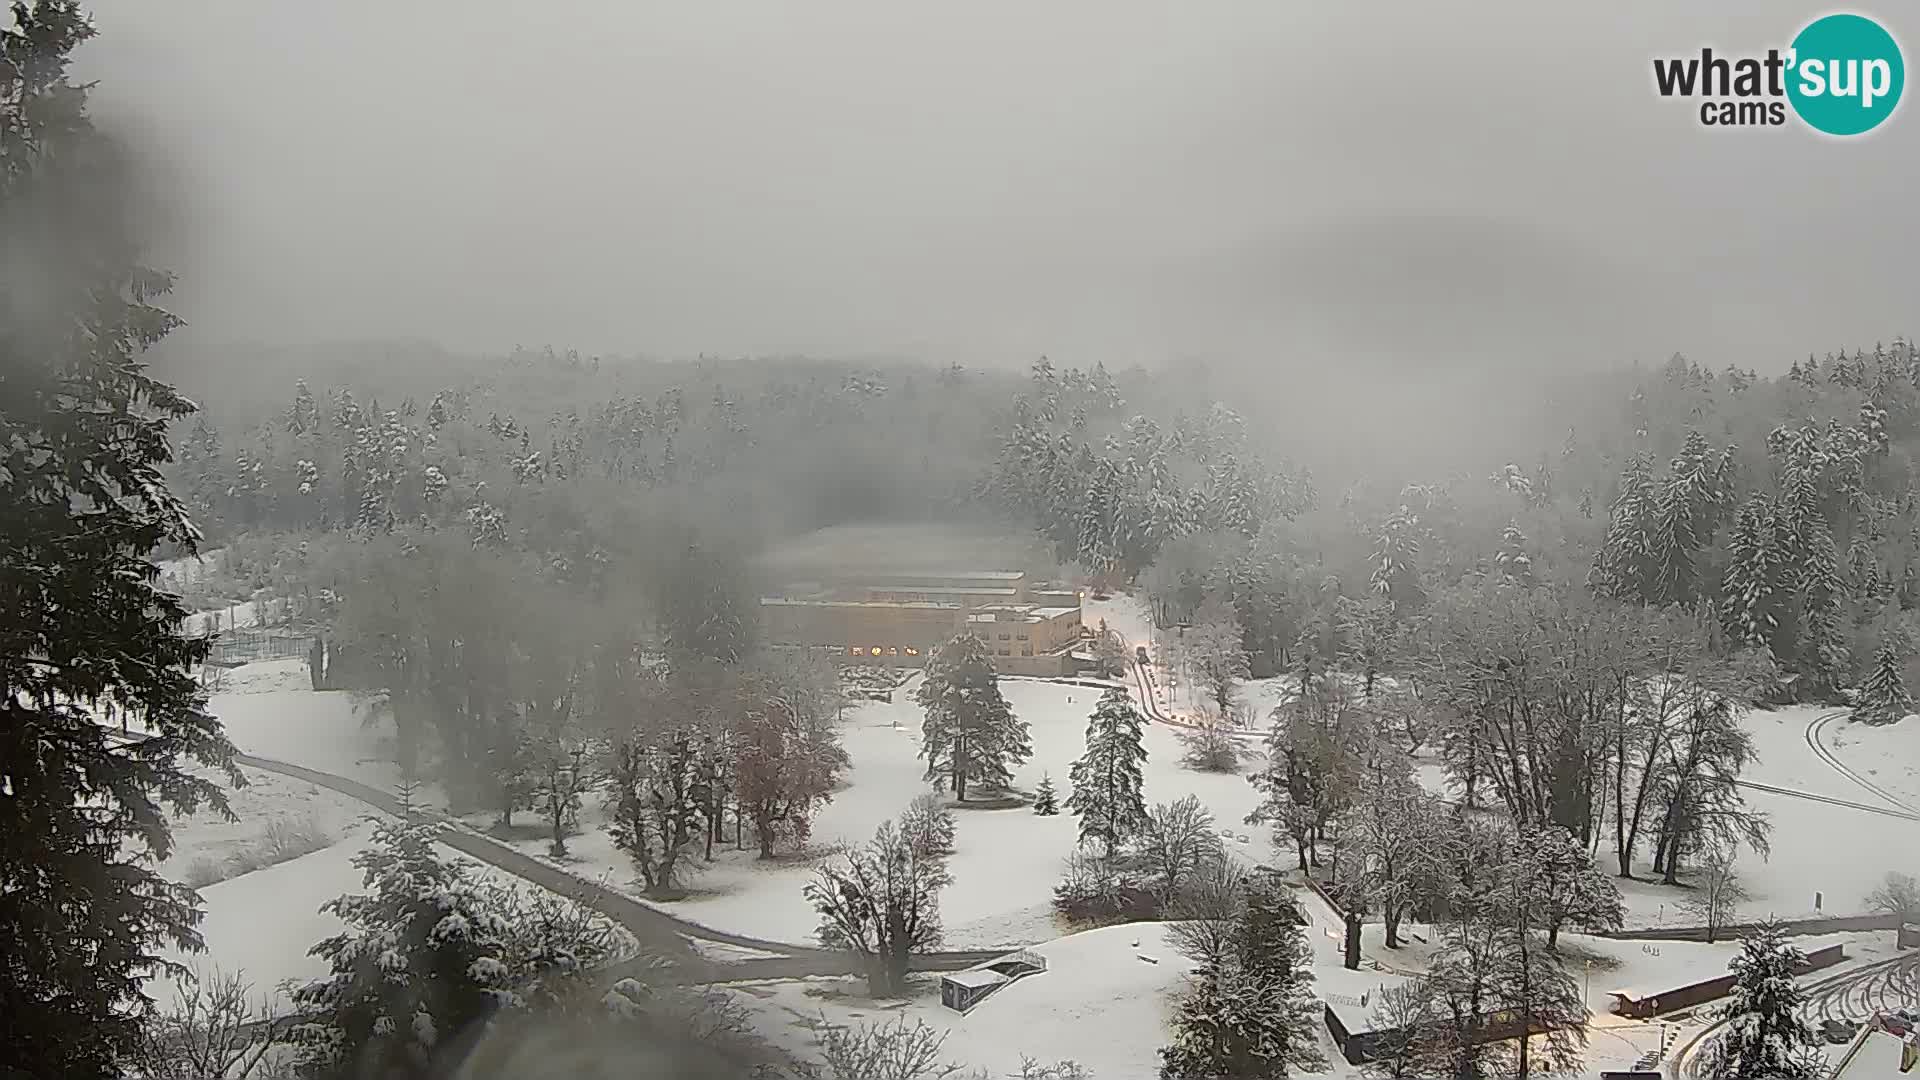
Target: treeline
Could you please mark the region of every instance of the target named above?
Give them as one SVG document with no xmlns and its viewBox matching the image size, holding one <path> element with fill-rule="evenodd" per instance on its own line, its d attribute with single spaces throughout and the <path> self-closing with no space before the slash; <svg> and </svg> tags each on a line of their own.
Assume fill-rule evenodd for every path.
<svg viewBox="0 0 1920 1080">
<path fill-rule="evenodd" d="M 681 363 L 583 360 L 573 355 L 517 354 L 502 361 L 474 360 L 474 373 L 419 394 L 399 391 L 419 379 L 370 377 L 364 382 L 290 380 L 274 406 L 229 411 L 221 423 L 202 418 L 174 432 L 179 458 L 170 474 L 202 529 L 214 541 L 257 530 L 313 530 L 381 534 L 408 523 L 446 524 L 534 551 L 566 545 L 574 533 L 589 532 L 605 505 L 640 501 L 712 531 L 753 537 L 794 533 L 854 519 L 921 519 L 949 515 L 966 497 L 993 450 L 990 439 L 1013 379 L 964 369 L 876 368 L 801 360 L 774 362 L 704 360 Z"/>
<path fill-rule="evenodd" d="M 1678 358 L 1654 373 L 1623 373 L 1603 386 L 1616 394 L 1611 404 L 1586 403 L 1557 447 L 1515 446 L 1510 461 L 1480 474 L 1397 482 L 1367 477 L 1330 490 L 1301 513 L 1264 516 L 1254 532 L 1198 531 L 1167 542 L 1142 580 L 1163 622 L 1190 622 L 1209 600 L 1232 607 L 1254 676 L 1270 675 L 1337 656 L 1377 629 L 1359 609 L 1387 602 L 1402 624 L 1435 594 L 1492 576 L 1598 595 L 1621 603 L 1688 608 L 1712 626 L 1715 652 L 1761 651 L 1780 673 L 1779 695 L 1797 700 L 1830 700 L 1890 669 L 1913 685 L 1916 604 L 1920 602 L 1920 504 L 1914 496 L 1913 462 L 1920 435 L 1920 367 L 1910 346 L 1898 343 L 1799 365 L 1777 380 L 1732 368 L 1716 375 Z"/>
</svg>

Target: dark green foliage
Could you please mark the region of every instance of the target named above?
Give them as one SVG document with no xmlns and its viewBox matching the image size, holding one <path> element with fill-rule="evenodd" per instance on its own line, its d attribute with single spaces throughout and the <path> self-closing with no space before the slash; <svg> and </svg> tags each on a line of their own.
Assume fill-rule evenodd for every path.
<svg viewBox="0 0 1920 1080">
<path fill-rule="evenodd" d="M 1085 753 L 1072 765 L 1069 776 L 1072 789 L 1065 807 L 1079 818 L 1081 843 L 1098 840 L 1109 856 L 1148 819 L 1143 796 L 1143 766 L 1148 754 L 1143 746 L 1144 720 L 1125 689 L 1113 688 L 1104 692 L 1087 724 Z"/>
<path fill-rule="evenodd" d="M 1058 815 L 1060 807 L 1056 791 L 1049 774 L 1044 774 L 1035 792 L 1033 808 L 1035 814 L 1043 816 Z"/>
<path fill-rule="evenodd" d="M 1804 996 L 1796 981 L 1796 971 L 1805 959 L 1798 949 L 1786 943 L 1777 926 L 1769 925 L 1743 942 L 1742 953 L 1729 964 L 1736 982 L 1725 1006 L 1726 1030 L 1712 1051 L 1709 1074 L 1714 1080 L 1806 1080 L 1826 1074 L 1818 1038 L 1800 1012 Z"/>
<path fill-rule="evenodd" d="M 1219 1077 L 1259 1079 L 1288 1076 L 1291 1069 L 1316 1070 L 1326 1067 L 1318 1048 L 1319 1003 L 1311 993 L 1312 976 L 1302 919 L 1288 891 L 1270 873 L 1256 872 L 1247 878 L 1245 902 L 1238 907 L 1231 933 L 1231 955 L 1218 961 L 1206 961 L 1190 979 L 1188 990 L 1175 1008 L 1173 1042 L 1161 1051 L 1164 1080 L 1212 1080 Z"/>
<path fill-rule="evenodd" d="M 0 34 L 0 447 L 0 787 L 0 1018 L 0 1063 L 22 1076 L 106 1076 L 135 1045 L 143 982 L 155 970 L 179 974 L 162 949 L 198 949 L 196 896 L 151 869 L 171 848 L 167 813 L 227 812 L 222 789 L 182 768 L 189 759 L 241 782 L 219 724 L 207 715 L 191 669 L 207 647 L 179 636 L 184 611 L 176 597 L 160 592 L 148 556 L 159 544 L 192 545 L 199 535 L 159 473 L 170 458 L 167 426 L 196 407 L 147 373 L 141 354 L 177 323 L 151 301 L 167 293 L 170 277 L 141 266 L 122 211 L 125 161 L 86 116 L 87 90 L 66 80 L 68 56 L 93 30 L 71 0 L 46 0 L 36 5 L 15 4 Z M 132 747 L 112 741 L 97 721 L 112 718 L 154 736 Z"/>
<path fill-rule="evenodd" d="M 1904 661 L 1901 651 L 1892 641 L 1882 644 L 1875 654 L 1874 667 L 1861 689 L 1853 714 L 1854 718 L 1864 723 L 1878 725 L 1896 722 L 1912 711 L 1913 701 L 1905 686 L 1902 672 Z"/>
<path fill-rule="evenodd" d="M 339 917 L 349 929 L 315 945 L 311 953 L 329 962 L 330 975 L 294 991 L 295 1007 L 316 1018 L 297 1033 L 309 1066 L 379 1077 L 428 1077 L 446 1064 L 445 1047 L 459 1047 L 494 1010 L 517 1002 L 510 967 L 509 927 L 460 865 L 441 859 L 433 848 L 436 827 L 388 821 L 375 822 L 372 845 L 354 857 L 369 893 L 341 896 L 321 908 Z"/>
<path fill-rule="evenodd" d="M 971 633 L 958 635 L 937 650 L 915 695 L 925 712 L 921 756 L 927 760 L 927 778 L 944 777 L 959 800 L 965 800 L 968 783 L 1002 789 L 1011 781 L 1011 769 L 1032 755 L 1027 724 L 1016 716 L 998 688 L 998 679 L 984 641 Z"/>
</svg>

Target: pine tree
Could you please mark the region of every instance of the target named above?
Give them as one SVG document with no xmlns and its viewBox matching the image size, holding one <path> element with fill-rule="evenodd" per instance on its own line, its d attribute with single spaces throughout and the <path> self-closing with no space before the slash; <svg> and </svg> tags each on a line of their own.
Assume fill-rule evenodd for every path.
<svg viewBox="0 0 1920 1080">
<path fill-rule="evenodd" d="M 1049 774 L 1044 774 L 1035 792 L 1034 813 L 1043 816 L 1057 815 L 1059 811 L 1058 799 Z"/>
<path fill-rule="evenodd" d="M 1657 494 L 1652 475 L 1652 464 L 1643 452 L 1630 459 L 1621 475 L 1619 492 L 1609 510 L 1608 527 L 1595 561 L 1590 583 L 1596 592 L 1615 599 L 1644 602 L 1652 598 L 1655 589 L 1656 571 L 1653 547 Z"/>
<path fill-rule="evenodd" d="M 144 983 L 153 973 L 181 974 L 162 950 L 198 950 L 196 895 L 151 869 L 172 849 L 167 817 L 206 807 L 228 814 L 221 788 L 181 767 L 188 758 L 241 783 L 227 742 L 188 670 L 205 658 L 207 645 L 180 637 L 185 611 L 177 597 L 160 591 L 149 555 L 164 540 L 192 548 L 201 537 L 160 473 L 170 459 L 167 424 L 195 412 L 195 405 L 149 375 L 139 356 L 178 322 L 151 302 L 169 291 L 170 276 L 139 265 L 120 185 L 125 157 L 94 129 L 87 112 L 88 87 L 67 81 L 68 56 L 94 32 L 73 0 L 40 0 L 0 16 L 0 323 L 0 669 L 0 938 L 8 959 L 0 983 L 0 1057 L 9 1075 L 108 1076 L 138 1040 Z M 111 743 L 89 707 L 103 705 L 136 720 L 156 737 L 131 747 Z"/>
<path fill-rule="evenodd" d="M 1898 721 L 1912 711 L 1913 701 L 1905 687 L 1902 673 L 1903 658 L 1895 643 L 1889 640 L 1883 642 L 1876 652 L 1874 668 L 1862 688 L 1853 713 L 1854 718 L 1871 725 L 1883 725 Z"/>
<path fill-rule="evenodd" d="M 1125 689 L 1117 687 L 1106 690 L 1088 721 L 1085 753 L 1072 765 L 1069 777 L 1072 789 L 1065 806 L 1080 819 L 1080 843 L 1098 839 L 1110 855 L 1146 821 L 1147 812 L 1143 796 L 1143 765 L 1148 754 L 1143 746 L 1144 721 Z"/>
<path fill-rule="evenodd" d="M 1510 521 L 1502 532 L 1500 546 L 1495 556 L 1495 568 L 1502 581 L 1530 588 L 1534 580 L 1532 560 L 1527 550 L 1529 540 L 1515 522 Z"/>
<path fill-rule="evenodd" d="M 1796 982 L 1796 972 L 1805 959 L 1798 949 L 1786 943 L 1778 926 L 1771 923 L 1743 941 L 1742 953 L 1729 964 L 1735 982 L 1725 1009 L 1728 1028 L 1713 1050 L 1709 1074 L 1715 1080 L 1810 1080 L 1824 1074 L 1824 1062 L 1819 1060 L 1819 1040 L 1799 1012 L 1804 995 Z"/>
<path fill-rule="evenodd" d="M 464 865 L 441 860 L 434 847 L 438 826 L 381 820 L 374 825 L 373 845 L 354 857 L 369 893 L 342 896 L 321 907 L 347 924 L 348 930 L 318 943 L 311 952 L 329 963 L 330 975 L 296 990 L 292 998 L 301 1011 L 317 1017 L 299 1032 L 308 1064 L 314 1068 L 346 1067 L 359 1076 L 420 1077 L 432 1075 L 440 1045 L 502 1007 L 517 1003 L 507 963 L 509 926 L 487 905 Z"/>
<path fill-rule="evenodd" d="M 1778 626 L 1781 603 L 1781 554 L 1778 548 L 1772 501 L 1757 492 L 1739 509 L 1728 537 L 1728 564 L 1721 587 L 1728 631 L 1737 641 L 1748 647 L 1772 646 Z"/>
<path fill-rule="evenodd" d="M 1250 875 L 1245 903 L 1239 905 L 1231 935 L 1231 956 L 1203 964 L 1176 1008 L 1174 1042 L 1162 1050 L 1161 1076 L 1170 1080 L 1211 1080 L 1216 1077 L 1253 1078 L 1285 1077 L 1291 1066 L 1311 1070 L 1325 1067 L 1318 1049 L 1319 1002 L 1313 997 L 1307 946 L 1296 905 L 1271 873 Z"/>
<path fill-rule="evenodd" d="M 964 800 L 969 781 L 1001 789 L 1011 782 L 1012 768 L 1032 756 L 1027 724 L 1016 716 L 998 688 L 998 679 L 984 640 L 965 632 L 940 647 L 930 661 L 916 698 L 925 712 L 921 755 L 927 760 L 927 777 L 946 776 L 958 800 Z"/>
</svg>

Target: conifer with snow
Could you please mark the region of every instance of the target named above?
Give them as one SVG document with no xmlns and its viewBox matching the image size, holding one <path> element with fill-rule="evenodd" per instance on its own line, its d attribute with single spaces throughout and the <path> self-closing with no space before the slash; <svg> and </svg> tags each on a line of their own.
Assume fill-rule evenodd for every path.
<svg viewBox="0 0 1920 1080">
<path fill-rule="evenodd" d="M 956 799 L 964 801 L 969 782 L 1002 789 L 1011 781 L 1012 768 L 1032 756 L 1027 722 L 1019 719 L 1001 693 L 986 643 L 976 635 L 963 633 L 939 648 L 930 660 L 916 696 L 925 713 L 921 756 L 927 760 L 926 778 L 942 777 L 952 786 Z"/>
<path fill-rule="evenodd" d="M 91 84 L 68 81 L 68 58 L 95 30 L 72 0 L 42 0 L 0 13 L 0 333 L 0 705 L 0 934 L 7 956 L 0 991 L 0 1072 L 33 1077 L 117 1075 L 116 1060 L 136 1049 L 148 977 L 182 972 L 165 954 L 199 950 L 197 897 L 154 870 L 172 848 L 168 818 L 204 809 L 231 818 L 217 774 L 229 785 L 242 785 L 230 745 L 189 670 L 206 658 L 208 642 L 182 637 L 185 610 L 148 558 L 163 541 L 193 549 L 202 536 L 161 472 L 172 456 L 167 427 L 197 407 L 148 373 L 142 354 L 179 322 L 154 303 L 171 288 L 171 275 L 140 265 L 122 181 L 126 155 L 95 129 L 87 112 Z M 111 742 L 89 705 L 108 705 L 137 718 L 156 737 L 131 747 Z"/>
<path fill-rule="evenodd" d="M 317 1069 L 344 1068 L 365 1075 L 422 1075 L 431 1070 L 443 1043 L 518 1001 L 508 963 L 510 928 L 463 865 L 443 860 L 434 849 L 436 826 L 381 820 L 374 825 L 373 845 L 353 858 L 369 892 L 342 896 L 325 904 L 320 910 L 338 916 L 348 929 L 315 945 L 311 952 L 328 963 L 331 974 L 293 991 L 296 1008 L 314 1018 L 295 1031 L 307 1064 Z"/>
<path fill-rule="evenodd" d="M 1072 789 L 1065 807 L 1080 818 L 1080 843 L 1098 839 L 1109 855 L 1147 820 L 1147 812 L 1143 797 L 1143 765 L 1148 754 L 1143 746 L 1144 721 L 1125 688 L 1114 687 L 1106 690 L 1088 721 L 1085 753 L 1072 765 L 1069 776 Z"/>
<path fill-rule="evenodd" d="M 1285 889 L 1270 873 L 1258 872 L 1247 876 L 1245 902 L 1238 906 L 1226 957 L 1202 964 L 1176 1008 L 1174 1041 L 1160 1052 L 1164 1080 L 1211 1080 L 1216 1077 L 1263 1078 L 1287 1076 L 1291 1067 L 1312 1070 L 1325 1067 L 1317 1045 L 1320 1005 L 1311 992 L 1312 977 L 1307 946 L 1296 907 Z"/>
<path fill-rule="evenodd" d="M 1036 815 L 1047 816 L 1058 815 L 1059 805 L 1057 795 L 1049 774 L 1044 774 L 1036 790 L 1033 808 Z"/>
<path fill-rule="evenodd" d="M 1799 950 L 1786 942 L 1778 925 L 1769 924 L 1743 942 L 1742 953 L 1729 964 L 1735 981 L 1724 1011 L 1727 1021 L 1725 1032 L 1713 1049 L 1708 1075 L 1714 1080 L 1810 1080 L 1825 1073 L 1817 1035 L 1799 1013 L 1804 994 L 1796 982 L 1796 971 L 1805 959 Z"/>
<path fill-rule="evenodd" d="M 1871 725 L 1882 725 L 1896 722 L 1913 710 L 1913 700 L 1905 687 L 1902 673 L 1903 659 L 1899 649 L 1892 640 L 1883 642 L 1876 652 L 1873 670 L 1862 687 L 1853 714 L 1854 718 Z"/>
</svg>

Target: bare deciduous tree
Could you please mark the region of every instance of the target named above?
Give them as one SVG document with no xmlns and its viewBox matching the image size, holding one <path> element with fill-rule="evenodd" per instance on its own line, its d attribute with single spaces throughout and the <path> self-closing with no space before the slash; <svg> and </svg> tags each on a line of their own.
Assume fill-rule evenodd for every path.
<svg viewBox="0 0 1920 1080">
<path fill-rule="evenodd" d="M 1900 916 L 1906 921 L 1920 920 L 1920 881 L 1911 875 L 1890 871 L 1878 886 L 1864 898 L 1864 902 L 1871 910 Z"/>
<path fill-rule="evenodd" d="M 851 949 L 866 962 L 870 990 L 876 995 L 903 993 L 910 956 L 937 946 L 941 939 L 938 894 L 950 881 L 944 860 L 920 854 L 891 820 L 882 823 L 869 843 L 846 854 L 839 864 L 820 867 L 815 881 L 806 885 L 803 893 L 823 919 L 818 934 L 825 945 Z"/>
<path fill-rule="evenodd" d="M 909 1024 L 903 1016 L 884 1022 L 850 1027 L 830 1024 L 822 1014 L 816 1029 L 819 1053 L 825 1068 L 803 1065 L 803 1075 L 820 1080 L 944 1080 L 962 1075 L 963 1066 L 943 1061 L 941 1051 L 946 1037 L 918 1018 Z"/>
<path fill-rule="evenodd" d="M 1183 889 L 1172 900 L 1164 914 L 1169 923 L 1167 937 L 1181 955 L 1202 966 L 1225 964 L 1236 948 L 1238 916 L 1246 895 L 1247 873 L 1236 860 L 1224 858 L 1209 865 L 1191 878 Z"/>
<path fill-rule="evenodd" d="M 1189 795 L 1175 802 L 1159 804 L 1153 807 L 1137 840 L 1137 850 L 1153 880 L 1161 902 L 1166 905 L 1193 878 L 1224 857 L 1213 817 L 1196 796 Z"/>
<path fill-rule="evenodd" d="M 292 1023 L 272 995 L 264 994 L 254 1003 L 254 989 L 241 972 L 228 973 L 215 968 L 209 975 L 196 975 L 181 984 L 179 1002 L 169 1011 L 159 1014 L 148 1027 L 133 1068 L 147 1080 L 203 1080 L 209 1076 L 226 1080 L 263 1080 L 280 1075 L 273 1051 L 288 1044 Z"/>
<path fill-rule="evenodd" d="M 1700 868 L 1694 879 L 1692 893 L 1679 903 L 1683 909 L 1701 918 L 1707 932 L 1707 943 L 1714 942 L 1719 931 L 1733 920 L 1739 903 L 1749 897 L 1735 868 L 1732 849 L 1720 846 L 1705 853 L 1700 861 Z"/>
</svg>

